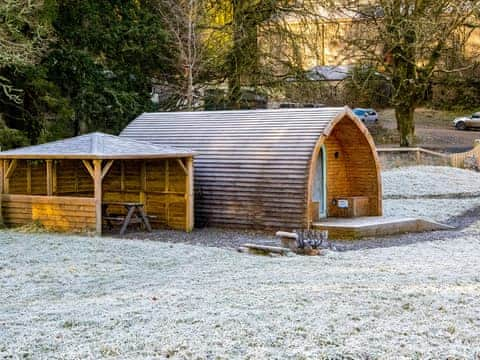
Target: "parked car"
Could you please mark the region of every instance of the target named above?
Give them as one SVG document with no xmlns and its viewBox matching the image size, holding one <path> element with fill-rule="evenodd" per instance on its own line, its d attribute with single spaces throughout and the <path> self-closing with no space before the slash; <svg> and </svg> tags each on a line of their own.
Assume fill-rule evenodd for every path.
<svg viewBox="0 0 480 360">
<path fill-rule="evenodd" d="M 354 110 L 353 108 L 353 113 L 363 122 L 365 123 L 378 122 L 378 116 L 377 112 L 373 109 L 369 108 L 366 109 L 362 108 L 355 108 Z"/>
<path fill-rule="evenodd" d="M 471 128 L 480 128 L 480 112 L 477 112 L 468 117 L 459 117 L 454 119 L 453 122 L 454 127 L 459 130 L 465 130 Z"/>
</svg>

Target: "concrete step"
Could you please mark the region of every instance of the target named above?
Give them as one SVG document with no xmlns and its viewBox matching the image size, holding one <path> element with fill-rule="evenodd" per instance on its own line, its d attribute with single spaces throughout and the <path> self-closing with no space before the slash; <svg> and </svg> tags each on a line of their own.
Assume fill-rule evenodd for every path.
<svg viewBox="0 0 480 360">
<path fill-rule="evenodd" d="M 314 223 L 312 228 L 320 230 L 328 230 L 330 239 L 349 240 L 357 239 L 367 237 L 377 237 L 408 233 L 445 230 L 453 230 L 453 227 L 439 223 L 427 218 L 422 218 L 376 217 L 371 217 L 347 218 L 330 218 Z"/>
</svg>

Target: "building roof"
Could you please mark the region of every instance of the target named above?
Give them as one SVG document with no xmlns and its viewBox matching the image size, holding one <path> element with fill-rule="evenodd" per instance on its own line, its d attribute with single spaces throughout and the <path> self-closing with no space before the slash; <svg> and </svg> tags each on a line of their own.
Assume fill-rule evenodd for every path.
<svg viewBox="0 0 480 360">
<path fill-rule="evenodd" d="M 134 159 L 188 157 L 194 155 L 194 152 L 187 148 L 179 149 L 166 145 L 156 145 L 146 142 L 96 132 L 88 134 L 66 139 L 43 144 L 26 147 L 0 152 L 0 159 L 109 159 Z"/>
<path fill-rule="evenodd" d="M 280 142 L 283 138 L 298 138 L 307 135 L 316 139 L 325 131 L 332 120 L 342 113 L 352 113 L 348 107 L 325 107 L 323 108 L 297 108 L 277 109 L 212 111 L 144 113 L 131 122 L 121 133 L 120 137 L 144 141 L 157 145 L 170 145 L 182 148 L 189 147 L 196 151 L 202 148 L 201 144 L 207 144 L 209 147 L 226 141 L 238 144 L 240 147 L 269 138 L 275 139 Z"/>
<path fill-rule="evenodd" d="M 352 67 L 347 65 L 342 65 L 338 66 L 316 66 L 312 68 L 307 72 L 307 77 L 311 80 L 322 81 L 340 81 L 344 80 L 350 76 L 350 72 L 352 69 Z"/>
<path fill-rule="evenodd" d="M 273 227 L 288 224 L 299 227 L 304 216 L 307 180 L 310 163 L 314 150 L 322 135 L 328 135 L 337 120 L 348 116 L 353 121 L 358 121 L 348 108 L 293 108 L 289 109 L 226 111 L 144 113 L 129 124 L 120 136 L 153 143 L 157 145 L 172 145 L 182 148 L 191 148 L 198 153 L 195 159 L 195 190 L 201 195 L 196 205 L 196 212 L 200 223 L 205 219 L 219 225 L 224 224 L 251 225 L 257 223 Z"/>
</svg>

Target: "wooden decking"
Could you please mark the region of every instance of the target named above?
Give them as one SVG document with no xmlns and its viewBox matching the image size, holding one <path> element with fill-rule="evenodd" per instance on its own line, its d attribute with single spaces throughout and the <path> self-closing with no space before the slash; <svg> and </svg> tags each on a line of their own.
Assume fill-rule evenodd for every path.
<svg viewBox="0 0 480 360">
<path fill-rule="evenodd" d="M 371 217 L 347 218 L 330 218 L 314 223 L 312 228 L 320 230 L 328 230 L 329 234 L 329 238 L 347 240 L 357 239 L 365 237 L 384 236 L 415 232 L 422 232 L 440 230 L 452 230 L 453 228 L 447 225 L 441 224 L 429 219 L 423 218 L 404 218 L 392 217 L 375 216 Z"/>
</svg>

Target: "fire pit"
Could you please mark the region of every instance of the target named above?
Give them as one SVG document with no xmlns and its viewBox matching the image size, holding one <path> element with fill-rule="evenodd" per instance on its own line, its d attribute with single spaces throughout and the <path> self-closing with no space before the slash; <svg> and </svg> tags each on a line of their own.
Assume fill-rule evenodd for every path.
<svg viewBox="0 0 480 360">
<path fill-rule="evenodd" d="M 291 250 L 298 254 L 311 255 L 318 255 L 321 248 L 328 248 L 328 231 L 320 230 L 296 230 L 293 233 L 280 231 L 275 234 L 280 237 L 282 246 Z"/>
</svg>

